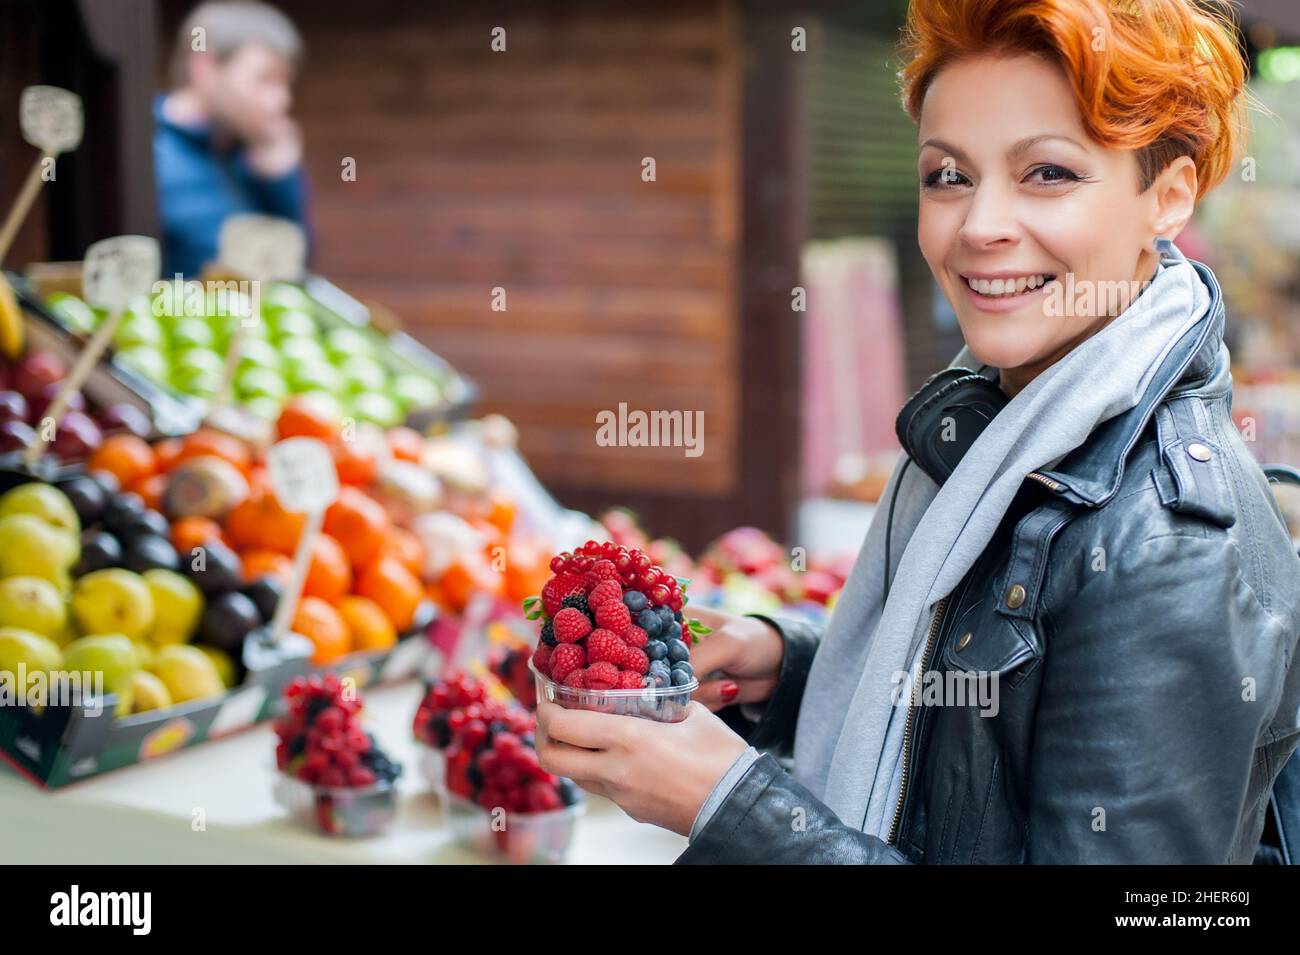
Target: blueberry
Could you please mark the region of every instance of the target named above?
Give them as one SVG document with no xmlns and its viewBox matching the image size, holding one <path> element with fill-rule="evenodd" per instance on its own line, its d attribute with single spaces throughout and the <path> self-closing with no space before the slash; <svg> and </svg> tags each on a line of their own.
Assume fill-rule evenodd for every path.
<svg viewBox="0 0 1300 955">
<path fill-rule="evenodd" d="M 680 623 L 684 620 L 683 614 L 679 609 L 673 613 L 674 620 Z"/>
<path fill-rule="evenodd" d="M 648 674 L 642 677 L 642 688 L 652 688 L 657 686 L 657 682 L 655 677 Z"/>
<path fill-rule="evenodd" d="M 657 640 L 650 640 L 643 649 L 651 661 L 662 660 L 667 656 L 667 646 L 663 641 Z"/>
<path fill-rule="evenodd" d="M 578 801 L 578 790 L 576 784 L 567 778 L 561 777 L 557 786 L 562 802 L 567 806 L 572 806 Z"/>
<path fill-rule="evenodd" d="M 667 605 L 661 605 L 655 608 L 655 612 L 659 615 L 662 624 L 665 626 L 673 622 L 673 612 Z"/>
<path fill-rule="evenodd" d="M 671 670 L 674 672 L 681 670 L 687 673 L 690 677 L 694 678 L 694 673 L 692 665 L 688 662 L 681 662 L 673 663 Z"/>
<path fill-rule="evenodd" d="M 651 671 L 646 677 L 651 680 L 656 688 L 664 688 L 669 685 L 671 678 L 671 673 L 666 671 Z"/>
<path fill-rule="evenodd" d="M 637 624 L 646 631 L 647 635 L 652 638 L 659 635 L 663 626 L 663 622 L 660 616 L 652 609 L 644 609 L 637 615 Z"/>
<path fill-rule="evenodd" d="M 663 638 L 666 640 L 682 640 L 683 629 L 680 623 L 674 621 L 667 627 Z"/>
<path fill-rule="evenodd" d="M 668 661 L 662 660 L 653 660 L 650 664 L 648 672 L 653 675 L 656 674 L 661 674 L 666 678 L 670 673 Z"/>
<path fill-rule="evenodd" d="M 679 639 L 667 640 L 667 658 L 671 663 L 686 662 L 689 658 L 689 651 L 685 644 Z"/>
<path fill-rule="evenodd" d="M 671 684 L 676 687 L 685 686 L 692 682 L 692 676 L 681 669 L 674 669 L 671 673 Z"/>
<path fill-rule="evenodd" d="M 632 613 L 637 614 L 646 609 L 648 605 L 648 601 L 644 594 L 638 591 L 632 590 L 624 594 L 623 599 L 624 604 Z"/>
</svg>

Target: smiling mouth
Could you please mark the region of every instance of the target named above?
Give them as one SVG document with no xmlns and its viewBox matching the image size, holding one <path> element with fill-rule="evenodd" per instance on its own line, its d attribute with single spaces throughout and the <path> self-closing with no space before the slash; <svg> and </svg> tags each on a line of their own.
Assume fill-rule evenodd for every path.
<svg viewBox="0 0 1300 955">
<path fill-rule="evenodd" d="M 1007 298 L 1040 288 L 1057 277 L 1052 272 L 1013 277 L 987 279 L 962 276 L 963 281 L 972 292 L 987 298 Z"/>
</svg>

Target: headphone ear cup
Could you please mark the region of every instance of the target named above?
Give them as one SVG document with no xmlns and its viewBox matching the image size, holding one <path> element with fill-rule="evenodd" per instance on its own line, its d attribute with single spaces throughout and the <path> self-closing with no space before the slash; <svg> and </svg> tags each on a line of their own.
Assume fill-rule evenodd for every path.
<svg viewBox="0 0 1300 955">
<path fill-rule="evenodd" d="M 967 369 L 946 369 L 931 378 L 905 405 L 896 422 L 896 433 L 903 448 L 919 467 L 939 485 L 944 483 L 988 424 L 1009 400 L 998 386 L 982 375 Z"/>
</svg>

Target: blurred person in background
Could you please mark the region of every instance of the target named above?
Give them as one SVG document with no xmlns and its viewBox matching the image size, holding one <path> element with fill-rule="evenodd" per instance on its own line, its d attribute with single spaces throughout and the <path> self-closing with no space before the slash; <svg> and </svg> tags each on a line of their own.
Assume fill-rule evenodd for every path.
<svg viewBox="0 0 1300 955">
<path fill-rule="evenodd" d="M 164 274 L 194 275 L 216 257 L 220 228 L 228 215 L 260 212 L 306 225 L 307 189 L 302 164 L 302 141 L 290 112 L 294 74 L 302 56 L 302 38 L 288 18 L 270 5 L 242 0 L 202 3 L 187 16 L 178 33 L 172 64 L 173 90 L 155 99 L 154 163 L 163 233 Z"/>
</svg>

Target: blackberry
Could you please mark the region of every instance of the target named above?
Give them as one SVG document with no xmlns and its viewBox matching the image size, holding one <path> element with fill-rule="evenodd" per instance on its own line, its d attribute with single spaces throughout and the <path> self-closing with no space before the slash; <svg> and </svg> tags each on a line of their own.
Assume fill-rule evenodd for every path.
<svg viewBox="0 0 1300 955">
<path fill-rule="evenodd" d="M 306 733 L 299 734 L 291 738 L 288 742 L 288 754 L 291 759 L 301 754 L 306 748 Z"/>
<path fill-rule="evenodd" d="M 440 712 L 435 714 L 430 721 L 430 733 L 438 748 L 445 749 L 449 746 L 451 739 L 451 732 L 448 721 L 449 712 Z"/>
<path fill-rule="evenodd" d="M 543 626 L 540 633 L 540 639 L 545 645 L 553 647 L 558 645 L 559 640 L 555 637 L 553 623 L 548 620 Z"/>
<path fill-rule="evenodd" d="M 481 769 L 477 766 L 476 761 L 471 761 L 466 768 L 466 778 L 470 785 L 473 792 L 477 793 L 481 789 L 484 779 Z"/>
<path fill-rule="evenodd" d="M 574 608 L 579 610 L 588 617 L 592 616 L 588 603 L 587 596 L 580 594 L 575 594 L 563 598 L 561 608 Z"/>
</svg>

